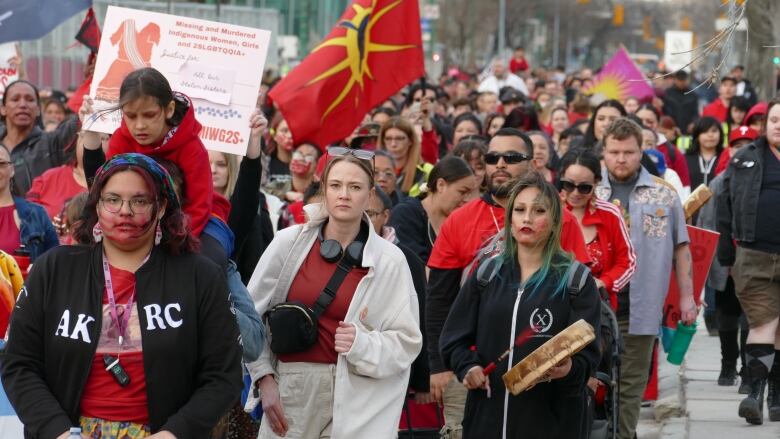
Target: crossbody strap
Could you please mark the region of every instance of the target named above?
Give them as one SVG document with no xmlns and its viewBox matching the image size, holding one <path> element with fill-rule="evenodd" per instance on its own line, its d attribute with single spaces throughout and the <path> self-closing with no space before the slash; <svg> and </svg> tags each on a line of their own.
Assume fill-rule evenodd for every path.
<svg viewBox="0 0 780 439">
<path fill-rule="evenodd" d="M 317 319 L 323 314 L 328 306 L 334 301 L 338 290 L 348 274 L 352 271 L 354 265 L 346 261 L 346 256 L 339 261 L 337 268 L 333 274 L 325 287 L 313 305 L 312 308 L 314 315 Z"/>
</svg>

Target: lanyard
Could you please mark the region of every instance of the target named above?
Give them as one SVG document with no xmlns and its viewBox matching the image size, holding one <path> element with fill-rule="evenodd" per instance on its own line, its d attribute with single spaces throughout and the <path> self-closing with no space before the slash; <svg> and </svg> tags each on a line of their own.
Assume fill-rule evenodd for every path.
<svg viewBox="0 0 780 439">
<path fill-rule="evenodd" d="M 103 254 L 103 265 L 106 293 L 107 293 L 110 307 L 110 315 L 120 334 L 118 340 L 120 348 L 122 347 L 124 339 L 126 335 L 129 322 L 132 313 L 132 309 L 135 293 L 135 287 L 134 287 L 127 304 L 121 317 L 118 315 L 117 306 L 113 289 L 109 265 L 105 254 Z M 148 255 L 144 261 L 144 262 L 148 259 Z"/>
<path fill-rule="evenodd" d="M 713 156 L 709 161 L 705 161 L 701 155 L 698 157 L 699 163 L 700 171 L 703 177 L 703 184 L 708 185 L 709 175 L 712 169 L 715 164 L 717 156 Z"/>
<path fill-rule="evenodd" d="M 488 207 L 489 207 L 492 217 L 492 219 L 496 228 L 496 230 L 497 234 L 501 230 L 500 228 L 492 206 L 489 205 Z"/>
</svg>

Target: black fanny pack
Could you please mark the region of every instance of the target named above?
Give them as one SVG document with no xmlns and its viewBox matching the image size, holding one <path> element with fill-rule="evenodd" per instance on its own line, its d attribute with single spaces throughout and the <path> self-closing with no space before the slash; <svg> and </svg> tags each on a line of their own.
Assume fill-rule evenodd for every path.
<svg viewBox="0 0 780 439">
<path fill-rule="evenodd" d="M 318 319 L 333 301 L 339 288 L 348 274 L 353 269 L 354 264 L 348 262 L 344 257 L 338 264 L 337 268 L 324 289 L 317 299 L 312 307 L 297 301 L 280 303 L 274 306 L 265 313 L 264 317 L 270 333 L 270 348 L 276 354 L 288 354 L 301 352 L 307 350 L 316 343 L 318 336 Z"/>
</svg>

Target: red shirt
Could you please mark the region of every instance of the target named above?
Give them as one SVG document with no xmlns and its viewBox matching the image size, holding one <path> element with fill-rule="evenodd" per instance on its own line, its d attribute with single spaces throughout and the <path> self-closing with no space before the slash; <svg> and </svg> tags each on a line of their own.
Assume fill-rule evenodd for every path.
<svg viewBox="0 0 780 439">
<path fill-rule="evenodd" d="M 582 220 L 583 226 L 595 226 L 597 231 L 598 250 L 590 253 L 598 255 L 598 263 L 592 264 L 591 268 L 594 276 L 604 282 L 606 289 L 612 296 L 626 286 L 630 281 L 636 267 L 636 258 L 628 231 L 619 208 L 611 203 L 594 198 L 590 207 L 586 210 Z M 614 301 L 613 308 L 618 304 Z M 570 210 L 568 203 L 566 211 Z"/>
<path fill-rule="evenodd" d="M 11 254 L 20 247 L 20 231 L 15 220 L 15 205 L 12 204 L 4 207 L 0 207 L 0 249 L 6 253 Z"/>
<path fill-rule="evenodd" d="M 119 350 L 118 341 L 119 331 L 111 317 L 108 296 L 104 292 L 102 326 L 98 346 L 81 399 L 81 416 L 114 421 L 121 421 L 148 424 L 149 420 L 141 338 L 141 330 L 138 315 L 137 303 L 133 303 L 128 332 L 125 336 L 124 346 L 119 354 L 120 363 L 130 378 L 128 387 L 121 387 L 105 368 L 102 355 L 107 354 L 115 358 Z M 125 308 L 135 287 L 135 274 L 111 266 L 110 270 L 117 306 Z"/>
<path fill-rule="evenodd" d="M 517 73 L 518 71 L 523 72 L 528 70 L 529 66 L 527 60 L 523 57 L 518 60 L 513 57 L 510 61 L 509 68 L 512 73 Z"/>
<path fill-rule="evenodd" d="M 473 200 L 454 211 L 444 222 L 434 244 L 428 263 L 429 267 L 439 269 L 463 269 L 473 260 L 477 253 L 495 234 L 503 229 L 504 225 L 505 210 L 500 206 L 494 203 L 490 195 L 486 195 L 478 199 Z M 589 263 L 590 259 L 584 241 L 580 227 L 576 219 L 571 213 L 564 209 L 561 237 L 561 246 L 564 250 L 574 254 L 575 258 L 584 263 Z"/>
<path fill-rule="evenodd" d="M 703 117 L 708 116 L 713 117 L 722 123 L 725 122 L 728 114 L 728 106 L 724 105 L 721 99 L 719 98 L 703 108 L 702 115 Z"/>
<path fill-rule="evenodd" d="M 28 200 L 39 204 L 45 208 L 50 219 L 60 214 L 66 201 L 83 192 L 87 192 L 87 188 L 83 187 L 78 184 L 73 176 L 74 167 L 70 165 L 64 165 L 48 170 L 33 180 L 31 187 L 26 196 Z"/>
<path fill-rule="evenodd" d="M 335 350 L 335 332 L 339 322 L 344 321 L 353 296 L 359 283 L 368 272 L 367 268 L 355 267 L 350 271 L 337 291 L 335 299 L 326 309 L 319 319 L 318 326 L 318 342 L 306 351 L 292 354 L 279 355 L 278 360 L 285 362 L 304 362 L 336 364 L 338 356 Z M 287 301 L 298 301 L 311 307 L 322 292 L 337 268 L 337 263 L 329 263 L 320 256 L 320 241 L 317 239 L 297 273 L 287 295 Z"/>
</svg>

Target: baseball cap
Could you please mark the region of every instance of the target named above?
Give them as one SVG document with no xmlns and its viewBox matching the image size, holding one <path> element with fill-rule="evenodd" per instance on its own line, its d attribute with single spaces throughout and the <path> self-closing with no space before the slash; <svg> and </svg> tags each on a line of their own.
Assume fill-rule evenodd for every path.
<svg viewBox="0 0 780 439">
<path fill-rule="evenodd" d="M 760 133 L 754 129 L 748 126 L 740 126 L 730 132 L 729 137 L 729 144 L 731 145 L 738 140 L 747 139 L 752 141 L 759 137 Z"/>
<path fill-rule="evenodd" d="M 513 88 L 509 88 L 501 94 L 499 101 L 503 104 L 510 103 L 519 103 L 524 101 L 525 97 L 523 93 Z"/>
<path fill-rule="evenodd" d="M 662 152 L 658 150 L 654 149 L 648 149 L 650 150 L 643 151 L 650 159 L 656 166 L 658 171 L 662 176 L 666 170 L 666 163 L 665 158 Z"/>
</svg>

